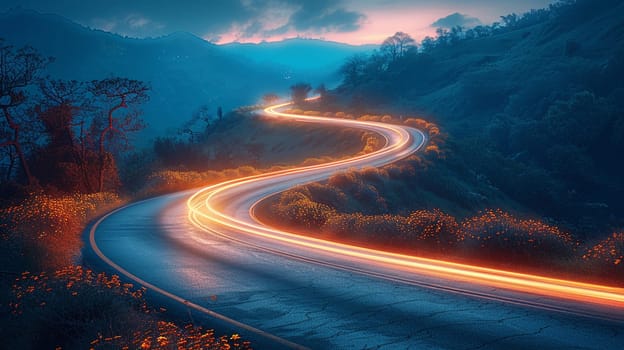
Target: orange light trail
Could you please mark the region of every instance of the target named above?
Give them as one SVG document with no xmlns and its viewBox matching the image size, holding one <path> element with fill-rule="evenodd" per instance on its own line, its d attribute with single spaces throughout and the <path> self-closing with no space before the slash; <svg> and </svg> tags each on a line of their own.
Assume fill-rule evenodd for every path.
<svg viewBox="0 0 624 350">
<path fill-rule="evenodd" d="M 372 122 L 285 113 L 275 111 L 291 104 L 284 103 L 264 109 L 265 113 L 270 116 L 337 126 L 358 128 L 378 133 L 386 140 L 385 146 L 375 152 L 329 163 L 285 170 L 228 181 L 201 189 L 188 199 L 189 217 L 194 225 L 208 232 L 218 232 L 223 236 L 240 241 L 261 241 L 260 245 L 292 255 L 298 250 L 315 254 L 322 254 L 326 257 L 339 257 L 356 262 L 411 272 L 415 277 L 419 274 L 532 294 L 609 306 L 624 310 L 624 289 L 620 288 L 496 269 L 400 254 L 360 247 L 299 235 L 263 225 L 254 217 L 254 209 L 259 202 L 294 185 L 327 179 L 333 173 L 346 170 L 352 167 L 381 166 L 405 157 L 420 149 L 426 143 L 426 136 L 420 131 L 409 127 Z"/>
</svg>

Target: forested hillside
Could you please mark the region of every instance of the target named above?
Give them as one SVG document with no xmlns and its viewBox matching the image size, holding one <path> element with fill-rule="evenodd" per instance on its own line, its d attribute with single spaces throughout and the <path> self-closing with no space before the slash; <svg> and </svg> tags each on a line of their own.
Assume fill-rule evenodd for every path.
<svg viewBox="0 0 624 350">
<path fill-rule="evenodd" d="M 354 57 L 343 65 L 344 81 L 337 94 L 352 108 L 363 112 L 393 110 L 400 114 L 418 115 L 437 123 L 450 135 L 446 162 L 463 164 L 450 171 L 456 179 L 471 180 L 494 187 L 535 213 L 571 222 L 587 229 L 622 224 L 624 185 L 621 174 L 624 167 L 620 159 L 624 151 L 624 43 L 624 2 L 613 0 L 597 2 L 582 0 L 577 2 L 561 2 L 543 10 L 535 10 L 526 14 L 504 16 L 501 23 L 469 29 L 438 30 L 438 38 L 426 38 L 417 50 L 407 50 L 393 59 L 381 52 L 369 57 Z"/>
<path fill-rule="evenodd" d="M 524 14 L 503 16 L 502 23 L 472 28 L 439 29 L 437 38 L 426 38 L 419 46 L 402 31 L 387 39 L 375 54 L 353 56 L 342 65 L 343 83 L 337 90 L 325 93 L 319 101 L 301 108 L 319 110 L 344 110 L 334 116 L 407 124 L 428 132 L 430 141 L 423 151 L 382 169 L 367 169 L 334 175 L 327 183 L 300 186 L 272 198 L 259 211 L 264 222 L 306 233 L 313 231 L 326 238 L 449 259 L 466 260 L 506 268 L 511 264 L 549 274 L 571 274 L 591 280 L 603 277 L 603 282 L 619 284 L 624 273 L 624 206 L 621 199 L 624 195 L 622 155 L 624 151 L 624 70 L 624 2 L 612 0 L 599 3 L 583 0 L 562 2 Z"/>
</svg>

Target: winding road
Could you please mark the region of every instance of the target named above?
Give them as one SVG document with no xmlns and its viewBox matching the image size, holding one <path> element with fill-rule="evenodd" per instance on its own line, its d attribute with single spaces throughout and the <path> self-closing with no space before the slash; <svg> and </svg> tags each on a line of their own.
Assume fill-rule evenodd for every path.
<svg viewBox="0 0 624 350">
<path fill-rule="evenodd" d="M 299 184 L 327 179 L 333 173 L 353 168 L 382 166 L 412 154 L 426 143 L 425 134 L 413 128 L 379 123 L 279 113 L 286 103 L 265 109 L 267 115 L 301 122 L 322 123 L 332 127 L 351 127 L 376 132 L 386 140 L 385 146 L 375 152 L 327 164 L 288 170 L 235 180 L 201 189 L 153 198 L 121 208 L 100 219 L 89 231 L 90 259 L 101 260 L 120 273 L 149 289 L 232 328 L 266 348 L 360 349 L 398 349 L 419 348 L 470 349 L 503 348 L 507 349 L 554 348 L 620 349 L 624 347 L 624 289 L 580 283 L 370 250 L 292 234 L 264 226 L 254 218 L 254 206 L 264 198 Z"/>
</svg>

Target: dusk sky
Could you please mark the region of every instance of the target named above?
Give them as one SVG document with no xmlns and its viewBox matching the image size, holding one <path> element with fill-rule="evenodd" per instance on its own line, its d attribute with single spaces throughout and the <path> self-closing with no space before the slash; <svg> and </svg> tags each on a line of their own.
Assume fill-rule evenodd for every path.
<svg viewBox="0 0 624 350">
<path fill-rule="evenodd" d="M 554 0 L 525 0 L 521 1 L 485 0 L 314 0 L 138 0 L 131 1 L 123 0 L 0 0 L 0 11 L 4 12 L 14 7 L 36 10 L 40 12 L 59 14 L 86 26 L 133 37 L 156 37 L 180 31 L 190 32 L 212 42 L 223 43 L 235 41 L 246 42 L 273 41 L 300 36 L 355 44 L 378 43 L 398 31 L 407 32 L 419 41 L 426 35 L 435 35 L 435 27 L 451 27 L 455 25 L 470 27 L 481 23 L 490 24 L 498 20 L 501 15 L 524 12 L 530 9 L 548 6 Z"/>
</svg>

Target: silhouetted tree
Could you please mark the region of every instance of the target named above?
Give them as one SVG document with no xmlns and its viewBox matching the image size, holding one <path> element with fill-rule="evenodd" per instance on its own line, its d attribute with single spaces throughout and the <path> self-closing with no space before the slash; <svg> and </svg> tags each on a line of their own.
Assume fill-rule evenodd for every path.
<svg viewBox="0 0 624 350">
<path fill-rule="evenodd" d="M 437 37 L 436 41 L 437 45 L 446 45 L 450 43 L 450 32 L 445 28 L 437 28 L 436 31 Z"/>
<path fill-rule="evenodd" d="M 394 61 L 399 58 L 404 56 L 408 51 L 416 48 L 415 42 L 413 38 L 407 34 L 403 32 L 396 32 L 394 35 L 385 39 L 380 48 L 381 52 L 385 54 L 389 59 L 390 61 Z"/>
<path fill-rule="evenodd" d="M 310 84 L 306 83 L 299 83 L 290 87 L 291 93 L 291 97 L 295 105 L 302 105 L 305 100 L 308 96 L 308 95 L 312 90 L 312 88 Z"/>
<path fill-rule="evenodd" d="M 36 165 L 35 172 L 37 177 L 43 184 L 52 185 L 60 189 L 67 191 L 94 192 L 95 182 L 93 178 L 97 158 L 89 143 L 90 139 L 86 137 L 84 124 L 87 123 L 87 116 L 91 110 L 91 106 L 86 84 L 76 81 L 48 80 L 40 82 L 41 100 L 35 111 L 37 116 L 44 126 L 44 131 L 48 138 L 48 143 L 35 154 Z"/>
<path fill-rule="evenodd" d="M 331 93 L 325 86 L 324 84 L 320 84 L 314 91 L 319 97 L 319 107 L 324 108 L 329 108 L 333 105 L 334 105 L 336 98 L 336 96 Z"/>
<path fill-rule="evenodd" d="M 115 77 L 101 80 L 92 81 L 91 86 L 91 90 L 94 96 L 103 98 L 103 103 L 108 104 L 105 122 L 98 135 L 99 174 L 98 189 L 100 192 L 104 190 L 104 177 L 107 166 L 112 166 L 113 160 L 109 151 L 107 151 L 107 140 L 110 143 L 122 141 L 123 146 L 127 146 L 127 133 L 140 130 L 144 127 L 138 113 L 127 113 L 124 117 L 120 118 L 113 116 L 117 110 L 142 103 L 148 100 L 148 93 L 149 87 L 141 81 L 124 78 Z"/>
<path fill-rule="evenodd" d="M 451 28 L 451 30 L 449 34 L 449 38 L 451 43 L 454 44 L 463 39 L 464 29 L 460 26 L 456 26 Z"/>
<path fill-rule="evenodd" d="M 504 25 L 509 28 L 512 28 L 516 26 L 518 22 L 519 18 L 517 14 L 513 13 L 508 15 L 503 16 L 499 17 L 502 19 Z"/>
<path fill-rule="evenodd" d="M 469 30 L 465 31 L 464 36 L 465 39 L 475 39 L 476 37 L 476 32 L 472 29 L 467 29 Z"/>
<path fill-rule="evenodd" d="M 367 62 L 364 68 L 364 76 L 372 76 L 374 77 L 382 73 L 388 69 L 389 60 L 386 56 L 375 51 L 370 57 Z"/>
<path fill-rule="evenodd" d="M 429 51 L 435 47 L 435 39 L 429 36 L 427 36 L 422 40 L 421 45 L 422 49 L 426 52 Z"/>
<path fill-rule="evenodd" d="M 357 54 L 347 59 L 347 61 L 341 66 L 340 71 L 343 77 L 343 84 L 349 86 L 354 86 L 358 85 L 364 73 L 367 63 L 367 59 L 366 55 L 362 54 Z"/>
<path fill-rule="evenodd" d="M 30 85 L 34 83 L 39 72 L 50 60 L 43 57 L 31 47 L 24 47 L 16 49 L 12 46 L 4 44 L 4 40 L 0 39 L 0 109 L 2 110 L 6 124 L 6 136 L 6 141 L 0 142 L 0 147 L 11 147 L 19 160 L 27 179 L 28 184 L 34 184 L 34 179 L 27 161 L 26 155 L 23 147 L 21 133 L 23 129 L 28 123 L 18 118 L 13 111 L 24 104 L 27 99 L 26 90 Z"/>
<path fill-rule="evenodd" d="M 497 33 L 501 30 L 501 26 L 500 22 L 495 22 L 490 26 L 491 30 L 491 33 Z"/>
<path fill-rule="evenodd" d="M 473 30 L 475 33 L 476 37 L 481 38 L 486 37 L 490 35 L 490 29 L 488 26 L 484 26 L 480 25 L 481 26 L 476 26 Z"/>
</svg>

